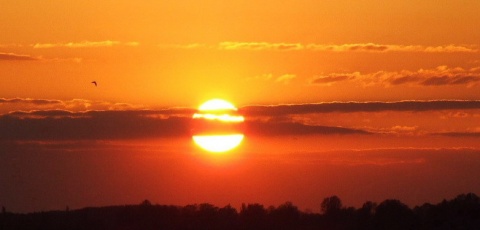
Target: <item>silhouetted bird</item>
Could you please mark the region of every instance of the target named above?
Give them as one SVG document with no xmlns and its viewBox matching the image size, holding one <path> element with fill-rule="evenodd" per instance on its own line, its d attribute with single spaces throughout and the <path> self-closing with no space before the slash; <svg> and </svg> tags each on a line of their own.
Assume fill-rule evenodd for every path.
<svg viewBox="0 0 480 230">
<path fill-rule="evenodd" d="M 96 86 L 97 86 L 97 82 L 95 81 L 90 82 L 92 83 Z"/>
</svg>

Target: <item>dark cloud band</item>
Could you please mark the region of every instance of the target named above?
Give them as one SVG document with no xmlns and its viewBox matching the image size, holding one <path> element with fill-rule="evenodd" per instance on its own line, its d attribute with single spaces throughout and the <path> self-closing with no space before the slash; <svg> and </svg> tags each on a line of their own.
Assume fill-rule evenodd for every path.
<svg viewBox="0 0 480 230">
<path fill-rule="evenodd" d="M 247 106 L 240 109 L 242 113 L 248 116 L 281 116 L 293 114 L 324 113 L 341 112 L 341 113 L 358 112 L 371 112 L 394 111 L 422 111 L 447 110 L 480 109 L 480 101 L 401 101 L 397 102 L 335 102 L 329 103 L 307 104 L 278 105 L 272 106 Z"/>
</svg>

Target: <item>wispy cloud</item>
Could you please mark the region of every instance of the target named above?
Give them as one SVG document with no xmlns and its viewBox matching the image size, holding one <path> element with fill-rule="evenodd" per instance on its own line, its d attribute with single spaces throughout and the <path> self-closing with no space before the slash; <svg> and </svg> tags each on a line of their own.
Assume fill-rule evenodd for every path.
<svg viewBox="0 0 480 230">
<path fill-rule="evenodd" d="M 271 81 L 275 83 L 288 84 L 294 79 L 297 78 L 297 75 L 293 74 L 285 74 L 274 76 L 276 75 L 269 73 L 271 74 L 264 74 L 251 77 L 244 79 L 247 81 L 265 81 L 263 82 Z"/>
<path fill-rule="evenodd" d="M 33 61 L 40 60 L 39 58 L 33 57 L 29 55 L 18 54 L 12 53 L 1 53 L 0 51 L 0 61 Z"/>
<path fill-rule="evenodd" d="M 456 68 L 450 68 L 446 66 L 440 66 L 434 69 L 422 69 L 415 71 L 404 70 L 400 71 L 380 71 L 372 73 L 362 74 L 358 72 L 348 73 L 333 73 L 314 77 L 308 81 L 312 84 L 329 85 L 340 82 L 359 82 L 366 86 L 380 84 L 386 86 L 411 85 L 414 86 L 439 86 L 458 85 L 473 86 L 480 83 L 480 67 L 466 69 L 458 67 Z"/>
<path fill-rule="evenodd" d="M 23 98 L 0 98 L 0 104 L 10 104 L 27 103 L 37 105 L 54 104 L 58 104 L 62 102 L 58 100 L 39 99 Z"/>
<path fill-rule="evenodd" d="M 318 76 L 313 78 L 310 82 L 312 84 L 327 85 L 331 85 L 337 82 L 339 82 L 353 80 L 359 77 L 361 73 L 357 72 L 353 72 L 355 73 L 351 73 L 339 74 L 335 73 L 323 76 Z"/>
<path fill-rule="evenodd" d="M 277 82 L 285 84 L 291 83 L 289 82 L 294 79 L 295 77 L 296 79 L 296 75 L 290 74 L 286 74 L 282 75 L 275 79 L 275 82 Z"/>
<path fill-rule="evenodd" d="M 32 44 L 33 48 L 39 49 L 46 48 L 56 48 L 60 47 L 69 48 L 90 48 L 103 47 L 124 46 L 139 46 L 139 42 L 124 42 L 108 40 L 104 40 L 106 41 L 85 41 L 79 42 L 57 43 L 37 43 L 33 45 Z"/>
<path fill-rule="evenodd" d="M 346 52 L 354 51 L 361 52 L 415 52 L 438 53 L 446 53 L 463 52 L 468 53 L 475 52 L 479 52 L 478 48 L 466 46 L 458 45 L 431 46 L 411 45 L 380 44 L 370 43 L 359 43 L 357 44 L 328 45 L 316 44 L 310 44 L 306 46 L 308 49 L 315 50 L 323 51 Z"/>
<path fill-rule="evenodd" d="M 336 44 L 297 43 L 282 43 L 260 42 L 247 42 L 225 41 L 215 45 L 201 44 L 200 43 L 168 45 L 159 45 L 159 47 L 166 48 L 173 48 L 190 49 L 205 48 L 234 51 L 235 50 L 266 51 L 293 51 L 336 52 L 412 52 L 435 53 L 473 53 L 480 52 L 479 47 L 472 45 L 458 45 L 452 44 L 440 46 L 410 45 L 388 44 L 366 43 Z"/>
<path fill-rule="evenodd" d="M 48 110 L 64 110 L 74 112 L 83 112 L 91 110 L 115 110 L 138 109 L 146 109 L 141 105 L 135 105 L 124 103 L 118 103 L 103 101 L 95 101 L 82 99 L 62 100 L 39 99 L 23 98 L 0 98 L 0 114 L 9 113 L 15 111 L 25 111 Z"/>
<path fill-rule="evenodd" d="M 217 47 L 220 49 L 227 50 L 274 50 L 281 51 L 300 50 L 304 50 L 305 48 L 306 47 L 302 44 L 298 43 L 277 43 L 257 42 L 220 42 Z"/>
</svg>

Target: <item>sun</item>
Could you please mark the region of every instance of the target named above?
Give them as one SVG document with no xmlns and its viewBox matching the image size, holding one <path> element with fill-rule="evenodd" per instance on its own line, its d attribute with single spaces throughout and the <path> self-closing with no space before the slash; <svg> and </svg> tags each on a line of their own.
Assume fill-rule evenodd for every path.
<svg viewBox="0 0 480 230">
<path fill-rule="evenodd" d="M 237 109 L 232 103 L 222 99 L 212 99 L 199 106 L 198 112 L 193 115 L 193 133 L 192 138 L 195 144 L 206 151 L 214 153 L 222 153 L 231 150 L 240 145 L 244 137 L 239 126 L 244 121 L 244 117 L 238 114 Z"/>
<path fill-rule="evenodd" d="M 245 135 L 241 134 L 230 134 L 228 135 L 195 135 L 192 137 L 194 142 L 203 149 L 214 153 L 220 153 L 228 151 L 238 146 L 242 141 Z"/>
<path fill-rule="evenodd" d="M 237 108 L 231 103 L 225 100 L 221 99 L 212 99 L 208 101 L 199 106 L 198 110 L 201 111 L 224 110 L 237 110 Z"/>
</svg>

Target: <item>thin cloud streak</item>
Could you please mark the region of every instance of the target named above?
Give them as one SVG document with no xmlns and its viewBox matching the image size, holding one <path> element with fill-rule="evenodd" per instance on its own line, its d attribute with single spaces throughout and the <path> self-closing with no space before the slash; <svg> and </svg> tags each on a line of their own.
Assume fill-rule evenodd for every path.
<svg viewBox="0 0 480 230">
<path fill-rule="evenodd" d="M 331 74 L 327 76 L 320 76 L 316 77 L 309 82 L 312 84 L 327 85 L 331 85 L 337 82 L 339 82 L 353 80 L 359 76 L 361 74 L 358 72 L 354 72 L 356 73 L 346 74 Z"/>
<path fill-rule="evenodd" d="M 57 43 L 37 43 L 31 46 L 36 49 L 57 48 L 61 47 L 64 48 L 92 48 L 103 47 L 124 46 L 139 46 L 139 42 L 124 42 L 108 40 L 104 40 L 106 41 L 85 41 L 79 42 Z"/>
<path fill-rule="evenodd" d="M 29 55 L 25 55 L 12 53 L 1 53 L 0 51 L 0 61 L 36 61 L 41 59 L 34 57 L 33 57 Z"/>
<path fill-rule="evenodd" d="M 147 109 L 142 105 L 136 105 L 125 103 L 117 103 L 105 101 L 95 101 L 83 99 L 61 100 L 40 99 L 22 98 L 0 98 L 0 115 L 16 111 L 26 111 L 49 110 L 65 110 L 73 112 L 84 112 L 92 110 L 132 110 Z"/>
<path fill-rule="evenodd" d="M 59 100 L 38 99 L 24 98 L 0 98 L 0 105 L 3 104 L 18 104 L 27 103 L 35 105 L 56 104 L 60 104 L 63 103 Z"/>
<path fill-rule="evenodd" d="M 456 45 L 452 44 L 448 45 L 438 46 L 408 45 L 387 44 L 365 43 L 339 44 L 292 43 L 281 43 L 259 42 L 246 42 L 227 41 L 212 45 L 196 43 L 188 44 L 161 44 L 157 47 L 166 48 L 193 49 L 205 48 L 232 51 L 237 50 L 262 51 L 302 51 L 325 52 L 374 52 L 378 53 L 389 52 L 410 52 L 433 53 L 477 53 L 480 52 L 477 46 Z"/>
<path fill-rule="evenodd" d="M 315 125 L 308 125 L 295 122 L 281 122 L 269 121 L 265 122 L 259 121 L 247 121 L 246 124 L 247 129 L 246 131 L 247 135 L 257 135 L 270 136 L 293 135 L 338 135 L 359 134 L 364 135 L 368 134 L 372 134 L 367 131 L 356 129 L 340 127 L 323 126 Z"/>
<path fill-rule="evenodd" d="M 275 78 L 275 82 L 286 84 L 287 84 L 291 83 L 289 82 L 296 78 L 296 75 L 290 74 L 286 74 L 279 76 L 276 80 Z"/>
<path fill-rule="evenodd" d="M 313 85 L 330 85 L 335 83 L 350 82 L 355 82 L 363 84 L 365 86 L 382 85 L 386 87 L 403 85 L 418 86 L 441 86 L 464 85 L 468 87 L 471 87 L 480 83 L 480 68 L 478 67 L 467 69 L 458 67 L 454 68 L 450 68 L 446 66 L 439 66 L 434 69 L 422 69 L 415 71 L 404 70 L 396 72 L 380 71 L 366 74 L 362 74 L 358 72 L 348 73 L 333 73 L 325 75 L 313 77 L 309 82 Z"/>
</svg>

